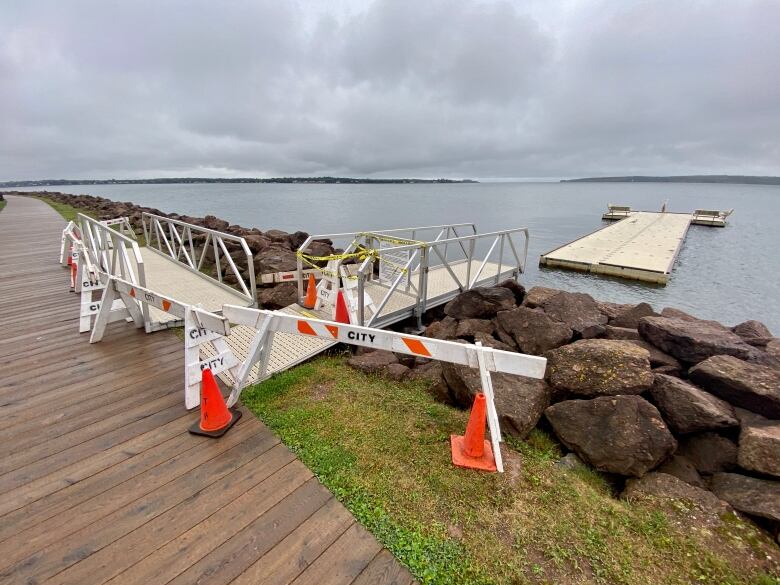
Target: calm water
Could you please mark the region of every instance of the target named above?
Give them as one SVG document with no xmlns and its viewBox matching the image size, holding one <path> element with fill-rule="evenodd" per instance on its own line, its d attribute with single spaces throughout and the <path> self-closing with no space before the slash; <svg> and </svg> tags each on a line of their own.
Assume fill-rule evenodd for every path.
<svg viewBox="0 0 780 585">
<path fill-rule="evenodd" d="M 520 280 L 527 286 L 536 284 L 590 293 L 598 299 L 619 302 L 649 302 L 658 310 L 669 305 L 731 325 L 753 317 L 764 322 L 780 336 L 780 186 L 681 184 L 571 184 L 549 183 L 483 183 L 447 185 L 289 185 L 278 184 L 146 185 L 78 186 L 49 189 L 77 193 L 85 193 L 155 207 L 164 211 L 200 216 L 211 214 L 248 227 L 327 233 L 464 222 L 475 222 L 480 232 L 526 226 L 531 233 L 527 272 Z M 538 268 L 538 255 L 603 226 L 600 218 L 608 203 L 625 204 L 637 209 L 657 210 L 667 198 L 669 211 L 691 211 L 696 208 L 736 209 L 725 229 L 691 226 L 669 283 L 664 288 L 583 274 Z"/>
</svg>

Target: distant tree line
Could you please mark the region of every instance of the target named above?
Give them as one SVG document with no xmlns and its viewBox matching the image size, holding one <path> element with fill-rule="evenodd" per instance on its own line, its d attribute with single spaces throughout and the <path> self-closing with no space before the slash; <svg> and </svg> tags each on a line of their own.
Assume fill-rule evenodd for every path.
<svg viewBox="0 0 780 585">
<path fill-rule="evenodd" d="M 54 179 L 0 182 L 0 188 L 81 185 L 141 184 L 184 184 L 207 183 L 290 183 L 313 184 L 413 184 L 436 183 L 475 183 L 479 181 L 468 179 L 461 180 L 449 179 L 416 179 L 412 178 L 386 179 L 353 178 L 343 177 L 292 177 L 270 178 L 209 178 L 184 177 L 180 178 L 123 179 L 96 180 L 92 179 L 76 180 Z"/>
<path fill-rule="evenodd" d="M 613 183 L 636 182 L 661 183 L 718 183 L 741 184 L 780 185 L 780 177 L 764 176 L 722 175 L 689 175 L 685 176 L 632 176 L 600 177 L 584 178 L 563 180 L 560 182 L 609 182 Z"/>
</svg>

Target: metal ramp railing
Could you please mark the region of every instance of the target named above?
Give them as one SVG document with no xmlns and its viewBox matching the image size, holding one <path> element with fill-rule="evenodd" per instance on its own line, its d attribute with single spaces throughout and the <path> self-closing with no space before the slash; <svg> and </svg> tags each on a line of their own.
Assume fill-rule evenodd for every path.
<svg viewBox="0 0 780 585">
<path fill-rule="evenodd" d="M 383 327 L 414 314 L 419 322 L 427 309 L 446 302 L 461 292 L 480 286 L 499 283 L 502 279 L 518 277 L 525 270 L 528 246 L 528 229 L 521 228 L 478 234 L 474 224 L 450 224 L 366 232 L 312 235 L 298 249 L 298 274 L 302 273 L 308 247 L 314 240 L 351 238 L 351 242 L 337 260 L 330 263 L 328 269 L 353 282 L 349 286 L 357 289 L 357 325 Z M 343 257 L 356 254 L 361 256 L 357 269 L 345 270 Z M 303 298 L 303 279 L 298 279 L 299 298 Z M 522 243 L 515 241 L 522 236 Z"/>
</svg>

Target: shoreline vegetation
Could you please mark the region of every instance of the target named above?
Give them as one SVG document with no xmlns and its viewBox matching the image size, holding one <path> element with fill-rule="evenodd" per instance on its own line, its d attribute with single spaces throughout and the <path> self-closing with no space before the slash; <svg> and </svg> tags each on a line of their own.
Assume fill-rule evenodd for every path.
<svg viewBox="0 0 780 585">
<path fill-rule="evenodd" d="M 486 346 L 548 357 L 545 381 L 500 374 L 493 375 L 496 405 L 506 441 L 501 446 L 507 466 L 506 474 L 482 474 L 451 466 L 448 435 L 462 434 L 479 380 L 471 369 L 379 351 L 347 351 L 342 347 L 245 390 L 242 402 L 283 440 L 368 530 L 424 583 L 681 585 L 696 582 L 736 585 L 780 585 L 780 340 L 756 320 L 729 327 L 669 308 L 657 312 L 649 304 L 622 305 L 596 300 L 586 294 L 539 287 L 527 290 L 513 281 L 491 288 L 473 289 L 425 315 L 425 336 L 455 341 L 482 342 Z M 259 251 L 258 273 L 285 259 L 301 235 L 231 225 L 220 219 L 179 217 L 246 236 Z M 136 226 L 142 207 L 97 197 L 43 192 L 15 194 L 41 197 L 65 216 L 78 207 L 102 219 L 126 214 Z M 258 300 L 267 309 L 298 299 L 290 282 L 258 289 Z"/>
<path fill-rule="evenodd" d="M 30 180 L 0 182 L 0 188 L 89 185 L 142 184 L 237 184 L 260 183 L 301 184 L 434 184 L 479 183 L 472 179 L 448 179 L 444 178 L 434 179 L 402 178 L 377 179 L 365 178 L 333 177 L 325 176 L 323 177 L 233 178 L 201 178 L 197 177 L 99 180 L 90 179 L 78 180 L 56 179 Z"/>
<path fill-rule="evenodd" d="M 596 177 L 560 180 L 561 183 L 576 183 L 580 182 L 595 183 L 625 183 L 629 182 L 640 183 L 675 183 L 734 184 L 771 185 L 780 185 L 780 177 L 764 176 L 720 175 L 688 175 L 684 176 L 628 176 Z"/>
</svg>

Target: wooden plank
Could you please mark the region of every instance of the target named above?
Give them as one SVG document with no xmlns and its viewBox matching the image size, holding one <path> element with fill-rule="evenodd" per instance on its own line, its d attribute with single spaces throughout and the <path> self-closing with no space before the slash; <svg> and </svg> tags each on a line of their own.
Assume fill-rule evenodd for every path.
<svg viewBox="0 0 780 585">
<path fill-rule="evenodd" d="M 301 523 L 319 509 L 333 496 L 321 486 L 316 478 L 312 478 L 275 506 L 216 549 L 171 581 L 169 585 L 191 585 L 198 584 L 219 585 L 228 583 L 240 574 L 258 558 L 281 541 Z"/>
<path fill-rule="evenodd" d="M 312 584 L 321 585 L 351 583 L 367 566 L 371 559 L 382 549 L 376 539 L 361 526 L 354 523 L 344 534 L 319 557 L 300 574 L 292 583 L 296 585 Z"/>
<path fill-rule="evenodd" d="M 285 585 L 291 582 L 308 566 L 314 561 L 355 522 L 351 514 L 336 499 L 332 499 L 305 521 L 288 536 L 249 567 L 230 584 L 233 585 L 254 585 L 261 582 L 265 585 Z"/>
<path fill-rule="evenodd" d="M 373 585 L 377 584 L 394 585 L 409 585 L 414 582 L 414 578 L 408 570 L 400 564 L 387 549 L 380 551 L 358 577 L 353 581 L 353 585 Z"/>
</svg>

